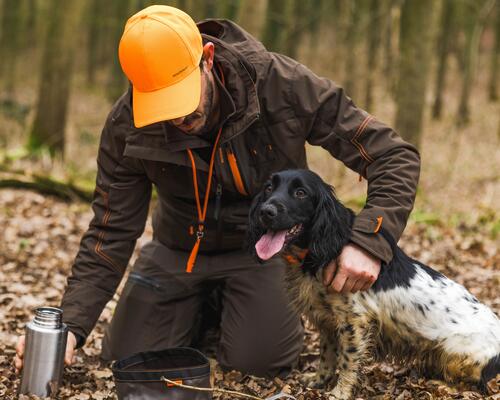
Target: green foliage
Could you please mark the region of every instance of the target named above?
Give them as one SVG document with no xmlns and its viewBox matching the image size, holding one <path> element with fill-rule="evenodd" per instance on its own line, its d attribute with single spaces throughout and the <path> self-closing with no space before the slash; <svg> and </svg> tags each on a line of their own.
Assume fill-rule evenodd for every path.
<svg viewBox="0 0 500 400">
<path fill-rule="evenodd" d="M 500 213 L 496 210 L 487 208 L 483 210 L 482 214 L 478 217 L 478 224 L 484 226 L 490 233 L 491 239 L 496 239 L 500 234 Z"/>
<path fill-rule="evenodd" d="M 434 226 L 439 226 L 443 225 L 443 221 L 440 216 L 432 212 L 416 209 L 414 209 L 410 215 L 410 221 L 423 224 Z"/>
<path fill-rule="evenodd" d="M 365 206 L 367 197 L 366 194 L 365 194 L 358 196 L 349 198 L 346 200 L 344 202 L 347 207 L 352 208 L 355 212 L 359 211 Z"/>
</svg>

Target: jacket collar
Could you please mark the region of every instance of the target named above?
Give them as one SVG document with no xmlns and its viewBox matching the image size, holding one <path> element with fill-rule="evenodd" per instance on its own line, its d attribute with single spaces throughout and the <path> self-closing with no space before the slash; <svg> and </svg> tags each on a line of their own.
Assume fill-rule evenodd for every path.
<svg viewBox="0 0 500 400">
<path fill-rule="evenodd" d="M 214 72 L 216 84 L 219 89 L 221 109 L 221 121 L 223 128 L 221 139 L 221 143 L 227 142 L 246 130 L 250 125 L 258 119 L 259 111 L 259 105 L 253 70 L 238 51 L 230 44 L 214 36 L 202 34 L 203 40 L 213 42 L 215 46 L 215 63 L 219 65 L 224 75 L 225 85 L 222 85 L 218 74 Z M 151 134 L 153 132 L 162 133 L 164 137 L 164 142 L 163 146 L 166 151 L 173 152 L 210 146 L 212 144 L 204 138 L 196 136 L 187 135 L 164 121 L 141 128 L 135 128 L 131 122 L 132 137 L 141 136 L 147 132 Z M 132 112 L 131 102 L 132 96 L 130 91 L 130 112 Z"/>
</svg>

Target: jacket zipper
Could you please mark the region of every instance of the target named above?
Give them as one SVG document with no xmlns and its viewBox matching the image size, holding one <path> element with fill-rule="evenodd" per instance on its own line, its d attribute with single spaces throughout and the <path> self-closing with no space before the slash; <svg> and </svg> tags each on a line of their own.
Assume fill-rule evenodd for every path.
<svg viewBox="0 0 500 400">
<path fill-rule="evenodd" d="M 129 279 L 134 281 L 142 285 L 144 285 L 155 288 L 156 289 L 161 289 L 161 287 L 157 282 L 150 278 L 141 275 L 134 272 L 129 273 Z"/>
<path fill-rule="evenodd" d="M 215 208 L 214 215 L 214 219 L 217 220 L 218 220 L 220 214 L 221 204 L 222 188 L 222 184 L 220 183 L 218 183 L 216 189 Z"/>
</svg>

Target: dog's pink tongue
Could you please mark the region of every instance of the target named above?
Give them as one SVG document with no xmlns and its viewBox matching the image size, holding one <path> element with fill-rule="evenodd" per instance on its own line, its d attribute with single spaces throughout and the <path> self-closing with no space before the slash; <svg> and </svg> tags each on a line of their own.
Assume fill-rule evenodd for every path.
<svg viewBox="0 0 500 400">
<path fill-rule="evenodd" d="M 264 260 L 268 260 L 282 249 L 284 244 L 287 231 L 283 229 L 282 231 L 274 232 L 269 231 L 261 237 L 259 241 L 255 244 L 256 252 L 260 259 Z"/>
</svg>

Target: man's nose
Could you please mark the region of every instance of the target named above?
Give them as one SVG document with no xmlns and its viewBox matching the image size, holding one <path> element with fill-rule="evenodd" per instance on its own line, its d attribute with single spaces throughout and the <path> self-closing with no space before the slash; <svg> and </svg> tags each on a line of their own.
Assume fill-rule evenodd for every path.
<svg viewBox="0 0 500 400">
<path fill-rule="evenodd" d="M 183 121 L 184 123 L 185 117 L 184 115 L 183 117 L 181 117 L 170 120 L 173 125 L 177 126 L 182 125 Z"/>
</svg>

